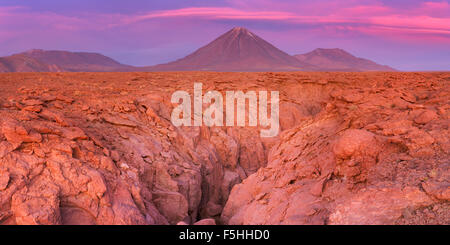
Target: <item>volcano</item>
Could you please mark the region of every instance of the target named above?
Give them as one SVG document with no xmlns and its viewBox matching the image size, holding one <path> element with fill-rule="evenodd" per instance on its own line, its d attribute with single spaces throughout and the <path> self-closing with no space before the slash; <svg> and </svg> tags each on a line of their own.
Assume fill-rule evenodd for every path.
<svg viewBox="0 0 450 245">
<path fill-rule="evenodd" d="M 395 71 L 395 69 L 385 65 L 381 65 L 367 59 L 361 58 L 356 57 L 344 50 L 338 48 L 330 49 L 318 48 L 310 52 L 294 56 L 300 61 L 307 63 L 316 68 L 313 70 L 324 71 Z"/>
<path fill-rule="evenodd" d="M 280 50 L 271 44 L 245 28 L 240 27 L 236 27 L 222 35 L 210 43 L 191 54 L 181 59 L 168 63 L 145 68 L 146 70 L 169 71 L 198 70 L 211 71 L 288 71 L 313 69 L 314 67 L 305 62 L 301 61 L 290 55 Z"/>
</svg>

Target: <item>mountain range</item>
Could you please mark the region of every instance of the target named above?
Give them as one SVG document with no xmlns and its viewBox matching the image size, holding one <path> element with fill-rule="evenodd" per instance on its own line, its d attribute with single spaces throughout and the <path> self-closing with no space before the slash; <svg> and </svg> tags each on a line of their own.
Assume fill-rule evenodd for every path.
<svg viewBox="0 0 450 245">
<path fill-rule="evenodd" d="M 133 70 L 135 67 L 124 65 L 108 57 L 97 53 L 79 52 L 57 51 L 49 51 L 37 49 L 33 49 L 25 52 L 5 57 L 0 57 L 0 72 L 100 72 Z"/>
<path fill-rule="evenodd" d="M 122 71 L 248 71 L 395 71 L 391 67 L 378 64 L 369 60 L 356 57 L 341 49 L 317 49 L 305 54 L 289 55 L 245 28 L 237 27 L 227 32 L 205 46 L 200 48 L 188 56 L 169 63 L 152 66 L 138 67 L 122 64 L 106 56 L 97 53 L 58 51 L 49 51 L 36 49 L 5 57 L 0 57 L 0 72 L 99 72 Z"/>
</svg>

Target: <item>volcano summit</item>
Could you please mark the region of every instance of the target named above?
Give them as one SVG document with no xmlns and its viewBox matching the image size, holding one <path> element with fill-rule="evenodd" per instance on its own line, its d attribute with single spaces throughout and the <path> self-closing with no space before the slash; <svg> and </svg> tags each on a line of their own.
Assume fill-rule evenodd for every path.
<svg viewBox="0 0 450 245">
<path fill-rule="evenodd" d="M 290 55 L 282 51 L 245 28 L 241 27 L 236 27 L 222 35 L 210 43 L 191 54 L 181 59 L 165 64 L 157 65 L 150 68 L 152 70 L 167 70 L 187 70 L 240 71 L 266 71 L 271 70 L 286 71 L 312 69 L 314 67 L 305 62 L 301 61 Z"/>
</svg>

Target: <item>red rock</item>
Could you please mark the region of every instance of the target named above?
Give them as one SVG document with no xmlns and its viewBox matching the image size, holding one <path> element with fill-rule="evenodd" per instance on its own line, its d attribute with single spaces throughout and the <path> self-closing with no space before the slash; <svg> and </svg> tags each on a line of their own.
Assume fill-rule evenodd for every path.
<svg viewBox="0 0 450 245">
<path fill-rule="evenodd" d="M 120 154 L 116 151 L 111 151 L 111 157 L 113 161 L 118 162 L 120 159 Z"/>
<path fill-rule="evenodd" d="M 60 205 L 60 201 L 58 196 L 59 188 L 51 183 L 40 182 L 36 182 L 29 188 L 25 188 L 13 195 L 11 205 L 15 218 L 15 222 L 20 225 L 54 225 L 61 224 L 61 219 L 59 207 Z"/>
<path fill-rule="evenodd" d="M 367 152 L 368 153 L 375 153 L 380 149 L 377 149 L 377 143 L 374 134 L 364 130 L 359 130 L 351 129 L 345 131 L 336 143 L 333 149 L 335 154 L 337 158 L 346 159 L 350 157 L 355 154 L 359 154 Z"/>
<path fill-rule="evenodd" d="M 359 100 L 357 110 L 341 102 L 343 93 L 339 91 L 334 92 L 331 96 L 338 99 L 331 109 L 320 112 L 313 120 L 298 123 L 296 127 L 282 133 L 279 142 L 270 150 L 267 166 L 261 168 L 233 188 L 221 216 L 222 223 L 231 224 L 394 224 L 403 218 L 406 209 L 419 210 L 423 207 L 440 202 L 437 196 L 443 198 L 446 188 L 445 176 L 441 178 L 434 188 L 427 182 L 429 190 L 416 188 L 428 170 L 416 166 L 438 166 L 443 170 L 442 160 L 447 158 L 445 152 L 438 153 L 434 143 L 438 141 L 435 133 L 431 133 L 429 128 L 416 128 L 411 120 L 418 116 L 398 109 L 408 109 L 409 103 L 390 90 L 379 90 L 389 100 L 384 101 L 378 97 L 374 100 L 369 97 Z M 395 105 L 395 98 L 399 98 L 401 106 Z M 442 128 L 438 120 L 433 128 Z M 405 97 L 411 102 L 416 102 L 410 97 Z M 415 223 L 411 217 L 407 221 Z"/>
<path fill-rule="evenodd" d="M 400 97 L 401 98 L 404 100 L 408 102 L 415 103 L 416 101 L 416 97 L 410 93 L 405 92 L 404 91 Z"/>
<path fill-rule="evenodd" d="M 214 219 L 203 219 L 201 220 L 196 222 L 192 225 L 216 225 L 216 223 Z"/>
<path fill-rule="evenodd" d="M 5 224 L 9 224 L 6 222 L 5 221 L 13 215 L 12 211 L 9 210 L 9 211 L 0 212 L 0 222 L 4 223 Z"/>
<path fill-rule="evenodd" d="M 59 209 L 62 217 L 62 224 L 65 225 L 97 225 L 95 218 L 89 213 L 84 210 L 80 208 L 74 207 L 64 207 Z"/>
<path fill-rule="evenodd" d="M 361 101 L 364 97 L 363 94 L 355 93 L 347 93 L 342 96 L 342 99 L 347 102 L 353 103 Z"/>
<path fill-rule="evenodd" d="M 221 189 L 223 197 L 228 197 L 230 192 L 234 185 L 239 184 L 240 180 L 241 181 L 240 177 L 238 173 L 226 170 L 223 178 Z"/>
<path fill-rule="evenodd" d="M 209 202 L 206 206 L 205 210 L 206 216 L 211 217 L 217 216 L 221 214 L 223 207 L 220 205 L 216 204 L 213 202 Z"/>
<path fill-rule="evenodd" d="M 43 109 L 40 113 L 39 115 L 44 118 L 48 120 L 57 122 L 60 125 L 66 127 L 70 125 L 68 123 L 62 114 L 57 112 L 51 111 L 47 109 Z"/>
<path fill-rule="evenodd" d="M 330 224 L 339 224 L 343 225 L 360 224 L 379 224 L 394 224 L 396 220 L 400 218 L 404 209 L 412 207 L 413 208 L 429 205 L 432 201 L 427 195 L 416 188 L 412 187 L 408 187 L 402 190 L 396 189 L 370 189 L 357 194 L 352 198 L 337 206 L 334 212 L 330 216 Z"/>
<path fill-rule="evenodd" d="M 59 100 L 64 102 L 68 104 L 69 104 L 73 103 L 74 99 L 71 98 L 60 94 L 56 96 L 56 100 Z"/>
<path fill-rule="evenodd" d="M 307 73 L 207 73 L 200 72 L 168 73 L 76 74 L 0 74 L 2 84 L 0 116 L 0 224 L 174 224 L 217 221 L 222 224 L 448 224 L 448 162 L 450 151 L 449 131 L 447 123 L 449 87 L 441 78 L 445 73 Z M 170 123 L 171 95 L 175 90 L 191 91 L 193 81 L 203 81 L 205 90 L 275 90 L 280 92 L 280 120 L 282 132 L 276 137 L 265 139 L 259 137 L 259 127 L 175 127 Z M 435 109 L 440 116 L 424 124 L 414 122 L 426 111 Z M 19 102 L 31 97 L 43 102 L 24 102 L 28 107 Z M 67 95 L 66 103 L 50 93 Z M 130 86 L 126 84 L 139 76 Z M 43 83 L 48 89 L 39 88 Z M 23 87 L 22 93 L 14 92 Z M 74 104 L 72 96 L 78 98 Z"/>
<path fill-rule="evenodd" d="M 39 133 L 43 134 L 47 134 L 62 135 L 62 131 L 59 129 L 50 124 L 39 121 L 40 122 L 33 123 L 32 128 Z"/>
<path fill-rule="evenodd" d="M 82 129 L 75 127 L 71 127 L 69 128 L 65 128 L 62 130 L 63 136 L 71 140 L 83 140 L 88 139 L 88 138 Z"/>
<path fill-rule="evenodd" d="M 442 182 L 432 181 L 428 181 L 423 183 L 422 182 L 422 186 L 425 191 L 429 194 L 436 198 L 441 200 L 448 201 L 450 200 L 450 183 L 447 181 Z"/>
<path fill-rule="evenodd" d="M 29 106 L 33 106 L 42 105 L 43 103 L 42 101 L 34 99 L 26 99 L 28 100 L 23 100 L 20 102 L 24 105 Z"/>
<path fill-rule="evenodd" d="M 154 199 L 153 200 L 156 206 L 161 212 L 168 220 L 170 224 L 176 224 L 187 216 L 188 216 L 188 204 L 184 196 L 183 196 L 177 192 L 153 192 Z"/>
<path fill-rule="evenodd" d="M 423 112 L 414 119 L 414 123 L 415 122 L 419 124 L 425 124 L 437 119 L 438 117 L 437 113 L 435 111 L 431 110 L 426 110 Z"/>
<path fill-rule="evenodd" d="M 122 118 L 109 115 L 105 115 L 104 117 L 103 115 L 103 120 L 114 125 L 122 126 L 135 127 L 138 125 L 134 122 L 130 120 Z"/>
<path fill-rule="evenodd" d="M 410 139 L 411 143 L 407 144 L 410 150 L 413 151 L 424 148 L 425 147 L 431 146 L 435 141 L 433 137 L 428 133 L 422 130 L 416 129 L 410 132 L 407 136 Z"/>
<path fill-rule="evenodd" d="M 383 132 L 384 135 L 402 135 L 408 133 L 412 128 L 412 121 L 406 120 L 398 120 L 400 121 L 388 122 L 382 124 Z"/>
<path fill-rule="evenodd" d="M 95 171 L 88 171 L 87 174 L 90 178 L 91 179 L 89 183 L 87 185 L 87 193 L 93 198 L 97 198 L 101 199 L 104 194 L 107 190 L 106 184 L 102 176 L 99 172 Z"/>
<path fill-rule="evenodd" d="M 49 94 L 45 93 L 47 94 L 44 94 L 41 96 L 40 97 L 41 100 L 45 102 L 50 102 L 56 100 L 56 96 Z"/>
<path fill-rule="evenodd" d="M 16 148 L 23 142 L 27 143 L 31 143 L 36 142 L 38 143 L 42 141 L 42 136 L 38 133 L 33 131 L 29 131 L 23 126 L 17 122 L 13 120 L 8 120 L 10 121 L 5 121 L 3 124 L 2 131 L 7 140 Z"/>
<path fill-rule="evenodd" d="M 398 98 L 394 98 L 392 102 L 392 107 L 393 107 L 397 109 L 401 109 L 403 110 L 408 108 L 409 104 L 409 103 L 402 99 Z"/>
<path fill-rule="evenodd" d="M 52 150 L 63 152 L 69 154 L 67 155 L 71 155 L 73 154 L 73 150 L 71 146 L 69 144 L 65 143 L 59 143 L 57 144 L 56 144 L 52 146 Z"/>
<path fill-rule="evenodd" d="M 42 107 L 40 106 L 27 106 L 21 109 L 24 111 L 26 111 L 39 113 L 42 109 Z"/>
<path fill-rule="evenodd" d="M 143 225 L 148 224 L 147 221 L 139 209 L 136 205 L 130 192 L 123 184 L 119 184 L 117 188 L 114 193 L 114 200 L 112 206 L 113 215 L 114 219 L 113 224 L 120 225 L 129 225 L 133 224 L 138 225 Z"/>
<path fill-rule="evenodd" d="M 13 151 L 14 149 L 13 144 L 12 146 L 9 142 L 5 141 L 1 141 L 0 144 L 0 159 L 7 155 L 9 153 Z"/>
<path fill-rule="evenodd" d="M 10 180 L 10 176 L 9 172 L 4 170 L 0 170 L 0 191 L 2 191 L 6 189 L 8 185 Z"/>
</svg>

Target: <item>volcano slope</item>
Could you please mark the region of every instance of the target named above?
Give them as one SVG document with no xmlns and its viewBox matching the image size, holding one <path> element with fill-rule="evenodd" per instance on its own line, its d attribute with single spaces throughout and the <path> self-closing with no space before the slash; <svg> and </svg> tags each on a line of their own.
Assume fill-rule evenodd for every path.
<svg viewBox="0 0 450 245">
<path fill-rule="evenodd" d="M 450 224 L 450 192 L 449 91 L 450 73 L 406 73 L 396 72 L 336 73 L 304 72 L 270 73 L 163 72 L 159 73 L 8 73 L 0 75 L 0 224 L 191 224 L 195 222 L 229 224 Z M 256 127 L 175 127 L 169 122 L 173 105 L 170 100 L 173 91 L 184 90 L 192 94 L 194 81 L 203 83 L 203 91 L 266 90 L 280 92 L 280 122 L 282 132 L 275 138 L 260 138 Z"/>
</svg>

